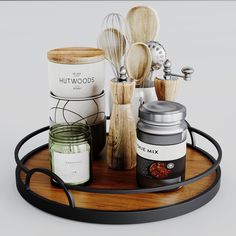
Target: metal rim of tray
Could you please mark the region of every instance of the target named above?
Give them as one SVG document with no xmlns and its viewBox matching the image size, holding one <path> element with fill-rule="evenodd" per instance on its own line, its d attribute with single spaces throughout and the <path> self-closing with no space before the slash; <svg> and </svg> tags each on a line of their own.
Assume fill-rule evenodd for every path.
<svg viewBox="0 0 236 236">
<path fill-rule="evenodd" d="M 192 127 L 188 123 L 188 128 L 192 143 L 187 145 L 206 156 L 212 162 L 212 166 L 207 170 L 198 175 L 179 183 L 160 187 L 150 188 L 128 189 L 99 189 L 82 186 L 69 186 L 65 185 L 62 179 L 48 169 L 42 168 L 34 168 L 30 170 L 23 164 L 36 153 L 48 147 L 48 144 L 41 145 L 28 153 L 21 159 L 19 157 L 19 152 L 24 144 L 33 137 L 48 130 L 48 125 L 31 133 L 22 139 L 17 145 L 15 149 L 15 160 L 17 164 L 16 171 L 16 180 L 17 188 L 22 197 L 31 204 L 44 211 L 62 217 L 74 220 L 96 223 L 115 224 L 124 224 L 149 222 L 162 220 L 178 216 L 192 211 L 202 206 L 210 201 L 217 193 L 220 187 L 221 171 L 219 164 L 220 164 L 222 157 L 222 151 L 220 146 L 217 141 L 207 134 L 197 129 Z M 174 204 L 162 207 L 144 210 L 120 211 L 111 211 L 107 210 L 103 211 L 99 210 L 81 208 L 75 207 L 73 196 L 69 189 L 86 192 L 106 194 L 131 194 L 146 193 L 166 191 L 195 182 L 205 177 L 214 172 L 215 171 L 216 175 L 215 179 L 210 187 L 194 197 L 179 203 Z M 47 199 L 32 191 L 29 186 L 32 175 L 37 172 L 39 172 L 49 176 L 57 182 L 64 191 L 67 197 L 69 205 L 66 205 Z M 195 133 L 203 137 L 212 143 L 217 150 L 218 156 L 216 159 L 210 154 L 201 148 L 196 146 L 194 138 L 194 133 Z M 26 179 L 24 184 L 19 174 L 22 171 L 26 173 Z"/>
</svg>

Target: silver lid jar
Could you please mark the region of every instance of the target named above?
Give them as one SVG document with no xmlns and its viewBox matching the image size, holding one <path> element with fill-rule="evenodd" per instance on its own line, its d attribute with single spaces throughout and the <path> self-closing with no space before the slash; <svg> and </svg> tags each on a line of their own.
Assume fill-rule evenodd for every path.
<svg viewBox="0 0 236 236">
<path fill-rule="evenodd" d="M 185 119 L 186 115 L 186 108 L 182 105 L 178 103 L 174 102 L 164 101 L 154 101 L 142 105 L 139 110 L 139 115 L 140 119 L 144 120 L 149 123 L 157 124 L 162 125 L 179 122 L 180 121 Z"/>
<path fill-rule="evenodd" d="M 179 103 L 167 101 L 154 101 L 142 105 L 139 109 L 139 117 L 140 119 L 137 125 L 137 181 L 140 186 L 145 187 L 156 187 L 180 182 L 184 180 L 185 174 L 186 139 L 187 129 L 187 125 L 185 121 L 186 113 L 186 108 Z"/>
<path fill-rule="evenodd" d="M 160 135 L 172 135 L 181 133 L 188 127 L 185 121 L 186 113 L 186 108 L 182 105 L 178 103 L 174 102 L 166 101 L 154 101 L 142 105 L 139 109 L 139 117 L 140 119 L 137 125 L 138 129 L 146 133 Z"/>
</svg>

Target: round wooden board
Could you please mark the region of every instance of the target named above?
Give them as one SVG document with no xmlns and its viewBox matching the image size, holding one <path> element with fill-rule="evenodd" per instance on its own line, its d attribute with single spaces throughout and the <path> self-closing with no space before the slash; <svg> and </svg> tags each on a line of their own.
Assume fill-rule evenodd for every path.
<svg viewBox="0 0 236 236">
<path fill-rule="evenodd" d="M 185 186 L 176 191 L 169 192 L 155 193 L 127 194 L 110 194 L 92 193 L 76 191 L 71 190 L 74 198 L 76 207 L 87 209 L 93 209 L 103 211 L 120 211 L 143 210 L 158 208 L 175 204 L 186 201 L 199 195 L 210 187 L 214 183 L 216 176 L 215 172 L 200 180 Z M 89 186 L 95 188 L 120 189 L 131 189 L 138 188 L 136 182 L 135 169 L 127 171 L 120 171 L 109 169 L 106 163 L 105 150 L 101 159 L 93 161 L 93 181 Z M 50 178 L 45 175 L 37 173 L 32 176 L 30 186 L 30 190 L 47 199 L 63 204 L 68 205 L 68 200 L 63 190 L 52 185 L 51 186 Z M 186 172 L 186 178 L 188 179 L 199 174 L 213 166 L 209 159 L 199 152 L 193 149 L 188 147 L 187 151 Z M 49 168 L 49 156 L 48 149 L 45 149 L 34 154 L 24 165 L 29 169 L 37 167 Z M 21 178 L 24 183 L 25 178 L 25 174 L 21 171 Z"/>
</svg>

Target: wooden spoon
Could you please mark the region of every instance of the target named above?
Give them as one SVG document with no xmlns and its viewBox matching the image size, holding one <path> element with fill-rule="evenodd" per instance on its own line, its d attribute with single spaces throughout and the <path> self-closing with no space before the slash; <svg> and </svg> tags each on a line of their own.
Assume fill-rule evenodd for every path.
<svg viewBox="0 0 236 236">
<path fill-rule="evenodd" d="M 135 7 L 130 9 L 128 13 L 126 18 L 128 27 L 129 27 L 130 33 L 130 38 L 128 38 L 128 40 L 130 44 L 138 42 L 141 42 L 146 43 L 152 40 L 156 39 L 159 28 L 159 18 L 156 11 L 153 9 L 149 7 L 145 6 L 137 6 Z"/>
<path fill-rule="evenodd" d="M 125 64 L 128 75 L 128 76 L 136 81 L 136 87 L 144 87 L 145 81 L 148 76 L 150 72 L 152 61 L 150 51 L 147 45 L 143 43 L 135 43 L 133 44 L 132 44 L 127 53 L 125 57 Z"/>
<path fill-rule="evenodd" d="M 120 70 L 122 56 L 125 54 L 126 42 L 124 35 L 121 32 L 114 28 L 108 28 L 104 30 L 103 30 L 99 36 L 98 41 L 98 47 L 104 50 L 106 59 L 109 60 L 112 65 L 114 73 L 118 78 Z"/>
</svg>

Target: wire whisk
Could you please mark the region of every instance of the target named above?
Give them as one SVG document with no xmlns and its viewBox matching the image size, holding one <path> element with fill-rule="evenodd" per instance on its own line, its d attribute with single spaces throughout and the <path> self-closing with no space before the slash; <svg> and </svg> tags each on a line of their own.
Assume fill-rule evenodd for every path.
<svg viewBox="0 0 236 236">
<path fill-rule="evenodd" d="M 116 78 L 119 78 L 120 73 L 120 69 L 124 62 L 123 57 L 125 53 L 127 45 L 127 37 L 129 37 L 129 31 L 127 27 L 125 20 L 122 16 L 122 15 L 115 13 L 111 13 L 104 18 L 102 26 L 102 30 L 98 38 L 98 47 L 104 50 L 106 59 L 111 63 L 112 69 L 114 74 Z"/>
</svg>

